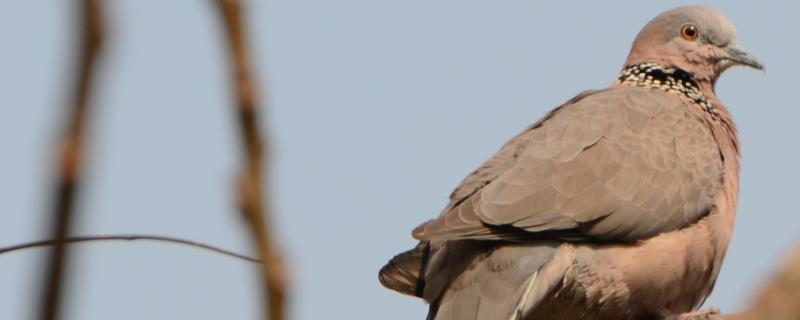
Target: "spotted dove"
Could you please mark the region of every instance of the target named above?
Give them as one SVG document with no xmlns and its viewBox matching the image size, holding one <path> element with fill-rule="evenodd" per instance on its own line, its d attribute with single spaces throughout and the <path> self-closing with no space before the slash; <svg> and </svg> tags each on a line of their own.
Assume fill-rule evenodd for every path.
<svg viewBox="0 0 800 320">
<path fill-rule="evenodd" d="M 379 279 L 385 287 L 421 298 L 430 304 L 428 319 L 470 320 L 475 319 L 662 319 L 696 310 L 711 292 L 732 234 L 738 196 L 739 146 L 733 118 L 715 94 L 714 84 L 722 72 L 735 64 L 764 69 L 757 60 L 738 47 L 733 24 L 712 9 L 692 6 L 673 9 L 654 18 L 638 34 L 619 78 L 606 89 L 583 92 L 557 108 L 505 144 L 495 155 L 466 177 L 450 196 L 450 202 L 438 217 L 415 228 L 412 236 L 420 241 L 415 248 L 394 257 L 380 272 Z"/>
</svg>

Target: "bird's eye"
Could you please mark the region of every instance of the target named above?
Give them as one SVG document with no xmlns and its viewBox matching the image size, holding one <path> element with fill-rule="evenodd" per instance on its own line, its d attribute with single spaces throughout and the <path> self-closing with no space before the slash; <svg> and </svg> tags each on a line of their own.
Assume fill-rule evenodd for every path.
<svg viewBox="0 0 800 320">
<path fill-rule="evenodd" d="M 699 37 L 699 32 L 697 27 L 693 24 L 687 24 L 682 27 L 681 34 L 683 38 L 689 41 L 696 41 Z"/>
</svg>

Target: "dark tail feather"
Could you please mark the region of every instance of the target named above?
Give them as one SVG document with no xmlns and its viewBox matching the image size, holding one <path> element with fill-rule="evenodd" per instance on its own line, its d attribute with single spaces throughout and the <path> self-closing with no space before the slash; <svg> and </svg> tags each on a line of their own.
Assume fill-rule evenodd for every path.
<svg viewBox="0 0 800 320">
<path fill-rule="evenodd" d="M 420 242 L 415 248 L 399 254 L 392 258 L 379 272 L 379 280 L 383 286 L 401 293 L 418 297 L 422 297 L 424 289 L 424 279 L 420 276 L 428 258 L 429 252 L 428 242 Z"/>
</svg>

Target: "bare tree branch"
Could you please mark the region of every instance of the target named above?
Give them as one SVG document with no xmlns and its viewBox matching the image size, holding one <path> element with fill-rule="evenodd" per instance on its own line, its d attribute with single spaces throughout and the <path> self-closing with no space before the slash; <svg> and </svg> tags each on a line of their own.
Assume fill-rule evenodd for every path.
<svg viewBox="0 0 800 320">
<path fill-rule="evenodd" d="M 251 63 L 248 53 L 244 18 L 242 12 L 242 3 L 238 0 L 217 0 L 216 2 L 224 23 L 227 39 L 235 91 L 238 102 L 238 111 L 240 134 L 244 152 L 245 162 L 239 177 L 239 203 L 241 212 L 246 221 L 254 243 L 262 260 L 262 276 L 265 298 L 265 303 L 268 307 L 268 320 L 285 320 L 285 301 L 287 286 L 287 275 L 282 256 L 270 233 L 269 224 L 270 215 L 264 198 L 267 194 L 262 178 L 268 171 L 263 170 L 265 166 L 264 147 L 260 137 L 258 122 L 258 107 Z"/>
<path fill-rule="evenodd" d="M 744 312 L 732 319 L 741 319 L 754 320 L 759 319 L 782 320 L 796 320 L 800 319 L 800 245 L 797 245 L 795 251 L 788 258 L 781 269 L 753 301 L 754 303 Z"/>
<path fill-rule="evenodd" d="M 39 311 L 38 319 L 47 320 L 58 319 L 60 308 L 67 263 L 67 248 L 62 241 L 68 236 L 72 222 L 75 196 L 79 188 L 84 141 L 85 124 L 89 107 L 88 102 L 95 62 L 101 46 L 103 35 L 103 28 L 101 7 L 97 0 L 82 0 L 80 4 L 79 16 L 77 20 L 80 25 L 82 40 L 79 67 L 74 95 L 71 102 L 71 110 L 62 140 L 58 146 L 59 159 L 58 168 L 59 175 L 55 187 L 55 198 L 51 220 L 51 233 L 56 242 L 50 251 L 41 289 L 40 307 L 34 309 Z"/>
<path fill-rule="evenodd" d="M 0 247 L 0 255 L 13 252 L 32 248 L 53 246 L 59 244 L 63 245 L 76 243 L 102 241 L 112 241 L 116 240 L 123 241 L 148 240 L 160 242 L 175 243 L 210 251 L 254 263 L 261 263 L 260 259 L 237 253 L 208 244 L 191 240 L 165 236 L 132 234 L 126 235 L 105 235 L 83 236 L 73 236 L 64 238 L 59 240 L 55 239 L 49 239 L 23 243 L 5 247 Z"/>
<path fill-rule="evenodd" d="M 724 315 L 718 314 L 714 315 L 696 316 L 683 315 L 678 318 L 680 320 L 796 320 L 800 319 L 800 245 L 798 245 L 792 254 L 775 276 L 771 278 L 767 284 L 756 297 L 750 307 L 740 313 Z"/>
</svg>

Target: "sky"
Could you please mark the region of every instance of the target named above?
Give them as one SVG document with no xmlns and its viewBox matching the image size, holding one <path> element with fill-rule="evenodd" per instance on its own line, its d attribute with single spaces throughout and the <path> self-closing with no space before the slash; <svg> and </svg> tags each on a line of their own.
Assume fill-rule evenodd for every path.
<svg viewBox="0 0 800 320">
<path fill-rule="evenodd" d="M 685 1 L 576 2 L 407 0 L 403 1 L 344 0 L 250 1 L 247 6 L 250 35 L 265 111 L 260 116 L 271 145 L 274 227 L 290 264 L 292 288 L 290 310 L 293 319 L 423 319 L 428 309 L 422 302 L 382 288 L 376 279 L 379 268 L 392 256 L 415 245 L 409 231 L 439 213 L 453 187 L 512 136 L 582 90 L 606 87 L 616 78 L 635 35 L 650 18 Z M 96 80 L 84 185 L 78 202 L 75 235 L 130 233 L 161 234 L 207 242 L 245 254 L 253 250 L 234 204 L 234 187 L 240 152 L 219 20 L 209 0 L 108 0 L 109 35 Z M 795 101 L 800 46 L 792 33 L 800 29 L 798 2 L 709 1 L 738 28 L 740 43 L 765 62 L 767 73 L 740 68 L 725 72 L 716 91 L 737 119 L 743 146 L 740 205 L 734 237 L 715 290 L 706 303 L 729 313 L 743 308 L 786 251 L 800 238 L 800 216 L 796 211 L 800 126 L 795 125 L 800 112 Z M 0 1 L 0 213 L 0 247 L 46 237 L 54 143 L 62 123 L 74 59 L 73 0 Z M 260 312 L 256 266 L 193 248 L 151 242 L 115 243 L 74 245 L 65 319 L 257 319 Z M 0 319 L 28 319 L 33 316 L 44 249 L 0 255 Z"/>
</svg>

